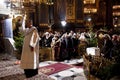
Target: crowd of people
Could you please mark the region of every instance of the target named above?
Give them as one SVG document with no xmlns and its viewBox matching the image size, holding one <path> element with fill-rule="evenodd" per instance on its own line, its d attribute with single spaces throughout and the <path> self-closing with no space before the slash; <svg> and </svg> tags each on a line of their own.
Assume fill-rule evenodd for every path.
<svg viewBox="0 0 120 80">
<path fill-rule="evenodd" d="M 119 50 L 120 46 L 120 36 L 116 34 L 114 34 L 110 36 L 109 34 L 105 34 L 104 37 L 104 42 L 103 47 L 101 51 L 101 52 L 103 55 L 105 57 L 109 59 L 116 59 L 114 60 L 118 61 L 118 56 L 120 59 L 119 55 L 120 56 L 119 52 L 120 54 L 120 48 Z"/>
<path fill-rule="evenodd" d="M 40 41 L 40 47 L 48 47 L 52 49 L 52 54 L 54 54 L 53 58 L 55 58 L 53 59 L 58 61 L 61 60 L 59 61 L 64 60 L 69 60 L 73 58 L 75 58 L 79 55 L 78 52 L 78 46 L 80 42 L 80 37 L 81 36 L 76 33 L 72 31 L 68 32 L 62 33 L 56 31 L 53 33 L 49 32 L 45 32 L 41 37 L 40 35 L 41 40 Z M 82 38 L 81 39 L 81 40 L 84 39 L 85 43 L 86 42 L 85 38 Z"/>
<path fill-rule="evenodd" d="M 66 32 L 60 32 L 56 31 L 52 32 L 45 32 L 41 34 L 42 33 L 38 32 L 37 28 L 32 25 L 32 21 L 31 20 L 27 20 L 25 24 L 25 19 L 27 17 L 24 17 L 23 21 L 21 27 L 22 25 L 22 29 L 24 32 L 24 41 L 22 50 L 21 61 L 21 68 L 24 69 L 25 74 L 27 78 L 28 78 L 37 74 L 38 74 L 39 55 L 41 48 L 47 48 L 51 49 L 52 55 L 53 60 L 58 61 L 62 61 L 66 60 L 70 61 L 69 60 L 74 58 L 78 58 L 82 57 L 82 55 L 86 53 L 86 48 L 89 47 L 90 42 L 88 41 L 99 37 L 101 36 L 96 33 L 98 32 L 87 31 L 79 32 L 75 32 L 71 30 L 72 31 Z M 109 59 L 115 59 L 116 61 L 120 61 L 119 59 L 120 57 L 120 48 L 119 50 L 120 44 L 120 36 L 116 34 L 112 34 L 112 35 L 108 33 L 104 33 L 106 34 L 102 34 L 102 40 L 101 38 L 102 43 L 98 43 L 101 41 L 97 40 L 97 46 L 92 46 L 95 47 L 99 47 L 100 49 L 100 54 L 105 57 Z M 101 48 L 99 45 L 99 44 L 103 46 Z M 26 23 L 27 25 L 27 29 L 25 26 Z M 30 73 L 32 72 L 33 74 Z M 45 50 L 44 52 L 46 52 Z"/>
<path fill-rule="evenodd" d="M 86 31 L 79 33 L 81 32 L 75 32 L 71 30 L 71 31 L 63 33 L 59 32 L 56 31 L 52 33 L 53 32 L 47 32 L 43 33 L 40 37 L 40 47 L 48 47 L 52 49 L 52 54 L 54 54 L 54 60 L 60 61 L 63 60 L 69 60 L 73 58 L 78 58 L 79 56 L 79 58 L 86 52 L 86 48 L 89 47 L 89 43 L 88 38 L 94 38 L 92 37 L 91 37 L 93 32 L 84 32 Z M 120 36 L 116 34 L 111 35 L 108 33 L 106 33 L 102 35 L 102 43 L 97 42 L 97 46 L 92 46 L 94 47 L 98 47 L 101 49 L 100 50 L 101 55 L 102 55 L 107 58 L 111 59 L 115 56 L 117 55 L 115 54 L 120 52 L 119 48 L 120 44 Z M 93 33 L 96 35 L 93 37 L 98 39 L 97 33 Z M 103 46 L 101 47 L 100 47 L 99 46 L 99 44 Z M 82 47 L 82 51 L 80 48 Z M 83 46 L 81 46 L 82 44 Z"/>
<path fill-rule="evenodd" d="M 84 32 L 80 33 L 77 33 L 71 30 L 72 31 L 63 33 L 55 31 L 56 32 L 50 33 L 52 32 L 48 32 L 42 33 L 44 34 L 40 36 L 40 47 L 48 47 L 52 49 L 52 54 L 54 54 L 53 58 L 55 59 L 53 60 L 61 61 L 65 60 L 69 60 L 73 58 L 78 58 L 79 56 L 79 59 L 82 55 L 82 53 L 81 53 L 79 48 L 80 44 L 84 44 L 83 48 L 84 47 L 87 47 L 88 42 L 87 41 L 86 37 L 84 36 L 89 36 L 90 38 L 90 35 Z M 84 51 L 85 53 L 85 50 Z"/>
</svg>

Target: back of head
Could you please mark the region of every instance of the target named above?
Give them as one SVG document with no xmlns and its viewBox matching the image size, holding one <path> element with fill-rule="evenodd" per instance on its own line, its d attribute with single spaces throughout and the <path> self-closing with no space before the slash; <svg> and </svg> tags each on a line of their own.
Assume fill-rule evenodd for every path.
<svg viewBox="0 0 120 80">
<path fill-rule="evenodd" d="M 109 34 L 104 34 L 104 38 L 110 40 L 111 40 L 111 38 Z"/>
</svg>

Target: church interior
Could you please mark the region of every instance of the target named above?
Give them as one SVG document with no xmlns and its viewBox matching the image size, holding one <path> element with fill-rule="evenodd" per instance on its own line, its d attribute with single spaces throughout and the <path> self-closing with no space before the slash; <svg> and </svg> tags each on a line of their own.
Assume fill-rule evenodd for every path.
<svg viewBox="0 0 120 80">
<path fill-rule="evenodd" d="M 120 78 L 120 21 L 120 0 L 1 0 L 0 3 L 0 80 L 119 80 Z M 38 74 L 32 77 L 28 78 L 24 75 L 24 71 L 20 67 L 21 63 L 22 63 L 21 59 L 25 36 L 23 30 L 23 24 L 26 29 L 27 27 L 27 20 L 31 20 L 31 25 L 36 28 L 39 36 L 39 55 Z M 30 59 L 28 56 L 28 60 Z M 26 52 L 27 54 L 27 49 Z"/>
</svg>

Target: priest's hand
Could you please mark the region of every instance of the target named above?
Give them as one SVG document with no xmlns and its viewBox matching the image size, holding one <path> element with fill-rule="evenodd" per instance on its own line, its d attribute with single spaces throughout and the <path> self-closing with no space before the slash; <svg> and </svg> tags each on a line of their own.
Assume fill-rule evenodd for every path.
<svg viewBox="0 0 120 80">
<path fill-rule="evenodd" d="M 32 47 L 30 46 L 31 51 L 34 51 L 34 47 Z"/>
</svg>

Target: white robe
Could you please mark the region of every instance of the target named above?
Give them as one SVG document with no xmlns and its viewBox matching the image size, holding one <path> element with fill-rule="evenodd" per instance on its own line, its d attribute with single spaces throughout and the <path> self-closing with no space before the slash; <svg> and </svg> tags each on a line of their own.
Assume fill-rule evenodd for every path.
<svg viewBox="0 0 120 80">
<path fill-rule="evenodd" d="M 23 46 L 21 58 L 21 62 L 20 67 L 23 69 L 34 69 L 38 68 L 39 64 L 39 36 L 36 28 L 34 27 L 29 28 L 31 29 L 25 29 L 25 34 Z M 34 51 L 31 51 L 30 45 L 32 47 L 34 47 Z"/>
</svg>

